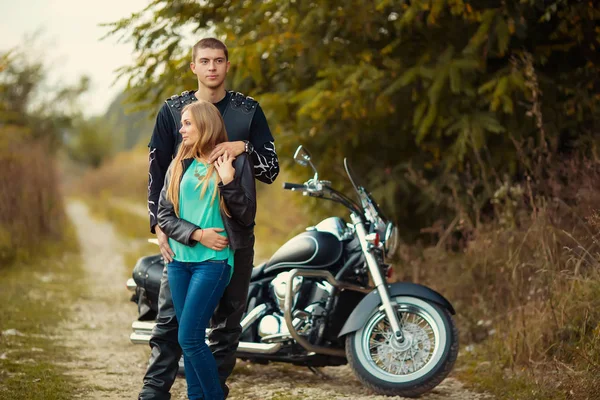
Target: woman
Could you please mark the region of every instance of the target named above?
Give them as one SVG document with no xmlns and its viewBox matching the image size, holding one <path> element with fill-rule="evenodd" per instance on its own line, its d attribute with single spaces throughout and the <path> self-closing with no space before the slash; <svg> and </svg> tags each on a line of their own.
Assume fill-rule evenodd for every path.
<svg viewBox="0 0 600 400">
<path fill-rule="evenodd" d="M 181 146 L 167 173 L 159 201 L 158 224 L 169 238 L 169 243 L 174 253 L 173 261 L 166 266 L 175 310 L 179 325 L 178 339 L 183 351 L 189 399 L 221 400 L 224 396 L 218 377 L 216 363 L 205 341 L 205 330 L 233 271 L 233 256 L 235 248 L 242 248 L 252 235 L 256 208 L 255 184 L 252 163 L 245 153 L 234 159 L 225 153 L 213 165 L 206 162 L 211 151 L 220 143 L 228 140 L 221 114 L 213 104 L 200 100 L 185 107 L 182 112 Z"/>
</svg>

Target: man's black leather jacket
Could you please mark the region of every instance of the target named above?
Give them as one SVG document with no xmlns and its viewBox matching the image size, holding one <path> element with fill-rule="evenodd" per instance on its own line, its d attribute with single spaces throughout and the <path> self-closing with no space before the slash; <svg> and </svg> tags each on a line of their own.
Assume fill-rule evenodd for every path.
<svg viewBox="0 0 600 400">
<path fill-rule="evenodd" d="M 221 183 L 217 186 L 231 215 L 229 218 L 222 210 L 221 212 L 230 247 L 234 250 L 252 246 L 254 233 L 254 223 L 256 212 L 256 193 L 254 171 L 252 162 L 246 153 L 242 153 L 234 161 L 235 176 L 232 182 L 225 185 Z M 159 198 L 158 217 L 158 223 L 163 232 L 170 238 L 188 246 L 194 246 L 198 242 L 190 238 L 194 231 L 202 228 L 177 216 L 172 203 L 167 197 L 167 189 L 169 185 L 171 167 L 166 174 L 164 185 Z M 190 158 L 183 160 L 182 178 L 194 159 Z"/>
</svg>

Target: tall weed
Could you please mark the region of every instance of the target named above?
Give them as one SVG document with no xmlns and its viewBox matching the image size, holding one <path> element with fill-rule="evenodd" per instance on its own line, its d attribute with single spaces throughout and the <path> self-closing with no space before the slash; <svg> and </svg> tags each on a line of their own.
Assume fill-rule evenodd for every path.
<svg viewBox="0 0 600 400">
<path fill-rule="evenodd" d="M 19 258 L 28 257 L 44 239 L 59 239 L 63 232 L 65 216 L 62 197 L 59 191 L 55 162 L 44 141 L 28 138 L 21 130 L 5 126 L 0 129 L 0 199 L 0 262 L 4 264 Z"/>
<path fill-rule="evenodd" d="M 596 183 L 600 181 L 600 165 L 580 158 L 573 158 L 556 163 L 552 170 L 545 170 L 545 179 L 525 181 L 519 184 L 504 183 L 495 193 L 490 218 L 481 217 L 481 223 L 449 225 L 450 230 L 438 229 L 440 240 L 436 246 L 404 245 L 399 252 L 396 273 L 399 279 L 417 281 L 433 287 L 449 298 L 456 308 L 462 343 L 467 344 L 464 360 L 477 360 L 470 378 L 506 398 L 549 398 L 548 389 L 559 398 L 600 398 L 600 249 L 598 245 L 600 191 Z M 514 382 L 524 378 L 524 387 L 532 397 L 521 397 L 524 392 L 506 394 L 507 382 Z"/>
</svg>

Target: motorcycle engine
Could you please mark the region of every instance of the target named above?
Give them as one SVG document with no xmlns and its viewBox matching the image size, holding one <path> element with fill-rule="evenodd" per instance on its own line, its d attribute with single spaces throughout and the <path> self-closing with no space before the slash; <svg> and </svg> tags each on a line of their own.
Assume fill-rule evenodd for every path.
<svg viewBox="0 0 600 400">
<path fill-rule="evenodd" d="M 324 326 L 324 321 L 326 313 L 326 304 L 334 289 L 332 285 L 323 280 L 309 280 L 302 277 L 295 277 L 292 282 L 292 293 L 293 297 L 291 307 L 293 319 L 292 323 L 296 331 L 301 335 L 308 336 L 311 342 L 319 337 Z M 258 332 L 262 342 L 269 343 L 287 341 L 292 339 L 284 317 L 285 303 L 285 295 L 288 289 L 289 272 L 285 271 L 279 274 L 273 279 L 270 285 L 271 295 L 277 307 L 272 313 L 263 317 L 260 321 L 258 327 Z M 298 304 L 305 304 L 302 308 L 297 307 Z"/>
</svg>

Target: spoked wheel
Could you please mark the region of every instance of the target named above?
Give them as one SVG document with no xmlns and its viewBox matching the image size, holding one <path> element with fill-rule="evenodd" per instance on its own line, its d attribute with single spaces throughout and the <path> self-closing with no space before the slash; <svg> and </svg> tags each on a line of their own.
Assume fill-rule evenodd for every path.
<svg viewBox="0 0 600 400">
<path fill-rule="evenodd" d="M 375 308 L 362 328 L 346 337 L 346 352 L 349 363 L 361 382 L 378 393 L 393 396 L 416 397 L 434 388 L 450 373 L 458 353 L 458 331 L 448 311 L 432 303 L 412 297 L 399 296 L 392 299 L 398 314 L 404 339 L 401 343 L 395 339 L 383 307 Z"/>
</svg>

